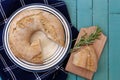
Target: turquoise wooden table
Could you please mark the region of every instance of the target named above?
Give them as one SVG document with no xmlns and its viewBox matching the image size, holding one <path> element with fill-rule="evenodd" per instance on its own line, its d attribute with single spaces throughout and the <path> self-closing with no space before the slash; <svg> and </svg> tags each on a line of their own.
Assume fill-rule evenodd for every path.
<svg viewBox="0 0 120 80">
<path fill-rule="evenodd" d="M 107 42 L 103 51 L 103 53 L 99 62 L 98 70 L 97 71 L 94 76 L 93 80 L 120 80 L 120 48 L 119 50 L 120 42 L 120 8 L 120 0 L 64 0 L 66 3 L 68 7 L 69 12 L 71 19 L 73 25 L 79 30 L 80 28 L 95 25 L 99 25 L 103 30 L 103 31 L 108 38 Z M 68 79 L 66 80 L 85 80 L 85 79 L 70 73 L 69 72 Z"/>
</svg>

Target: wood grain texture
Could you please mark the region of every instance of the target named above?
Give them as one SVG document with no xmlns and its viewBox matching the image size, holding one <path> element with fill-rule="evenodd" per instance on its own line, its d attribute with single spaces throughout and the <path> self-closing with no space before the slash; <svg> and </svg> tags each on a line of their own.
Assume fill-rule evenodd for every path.
<svg viewBox="0 0 120 80">
<path fill-rule="evenodd" d="M 77 5 L 76 3 L 77 7 L 76 6 L 77 10 L 77 23 L 76 21 L 77 25 L 77 29 L 80 30 L 80 28 L 85 27 L 92 26 L 92 0 L 77 0 Z M 77 80 L 86 80 L 84 78 L 77 76 Z"/>
<path fill-rule="evenodd" d="M 109 5 L 108 0 L 93 0 L 93 25 L 97 25 L 101 27 L 102 29 L 104 34 L 108 36 L 109 22 L 108 24 L 109 18 L 108 13 L 109 15 L 108 10 L 108 3 Z M 105 46 L 104 50 L 103 50 L 101 58 L 99 62 L 98 69 L 94 76 L 93 80 L 108 80 L 108 66 L 109 68 L 108 64 L 109 60 L 108 62 L 108 54 L 109 56 L 108 51 L 108 41 L 107 39 L 107 44 Z"/>
<path fill-rule="evenodd" d="M 74 17 L 71 17 L 72 22 L 77 22 L 76 23 L 76 26 L 75 26 L 78 30 L 83 27 L 87 27 L 93 25 L 98 25 L 102 28 L 105 35 L 109 36 L 109 2 L 110 4 L 110 11 L 115 12 L 113 13 L 118 12 L 119 12 L 119 7 L 115 7 L 117 6 L 114 6 L 117 3 L 118 6 L 119 3 L 118 4 L 117 2 L 119 2 L 120 2 L 120 1 L 116 0 L 109 0 L 111 1 L 107 0 L 63 0 L 67 3 L 70 3 L 68 4 L 72 6 L 68 6 L 68 10 L 73 11 L 70 9 L 73 9 L 73 6 L 72 5 L 74 5 L 74 6 L 77 5 L 76 9 L 77 11 L 75 12 L 77 12 L 76 15 L 77 20 L 75 21 L 74 21 Z M 109 65 L 108 66 L 109 62 L 109 56 L 108 58 L 109 54 L 109 46 L 108 41 L 110 40 L 108 40 L 106 45 L 103 51 L 103 55 L 102 55 L 98 66 L 98 70 L 96 74 L 95 75 L 93 80 L 109 80 L 109 67 L 108 69 Z M 84 80 L 84 79 L 78 76 L 77 79 L 77 80 Z M 70 11 L 70 16 L 74 14 L 76 13 L 71 12 Z M 73 2 L 73 1 L 77 2 L 77 4 L 73 4 Z M 111 9 L 113 8 L 114 10 L 112 11 Z M 75 80 L 76 80 L 76 79 L 72 79 Z M 74 8 L 75 10 L 75 7 Z"/>
<path fill-rule="evenodd" d="M 109 0 L 109 6 L 110 8 L 109 9 L 110 13 L 115 14 L 120 14 L 120 0 Z"/>
<path fill-rule="evenodd" d="M 68 10 L 72 23 L 72 25 L 76 27 L 77 26 L 77 22 L 76 24 L 77 20 L 77 7 L 76 9 L 77 3 L 76 5 L 77 1 L 78 0 L 62 0 L 65 1 L 67 6 Z"/>
<path fill-rule="evenodd" d="M 77 1 L 78 0 L 62 0 L 65 1 L 68 9 L 71 20 L 73 27 L 74 25 L 77 29 L 77 15 L 76 17 L 77 13 L 77 8 L 76 10 L 77 3 L 76 5 Z M 77 76 L 71 73 L 68 73 L 68 75 L 67 80 L 76 80 Z"/>
<path fill-rule="evenodd" d="M 83 77 L 91 80 L 93 78 L 94 72 L 89 71 L 89 70 L 79 67 L 76 66 L 72 64 L 73 56 L 75 54 L 77 54 L 73 52 L 72 54 L 71 52 L 71 55 L 67 64 L 66 69 L 68 71 Z M 98 58 L 98 61 L 100 57 L 106 41 L 106 35 L 105 37 L 102 33 L 101 36 L 100 35 L 99 40 L 96 40 L 93 45 L 94 48 L 97 54 Z M 80 31 L 79 35 L 78 35 L 76 43 L 78 43 L 82 35 L 83 37 L 84 33 L 85 32 L 88 34 L 90 34 L 96 30 L 96 27 L 92 26 L 94 27 L 85 28 L 81 28 Z"/>
<path fill-rule="evenodd" d="M 103 51 L 103 55 L 101 57 L 99 64 L 97 73 L 95 75 L 93 80 L 119 80 L 119 76 L 120 68 L 119 70 L 120 64 L 120 56 L 119 52 L 120 38 L 119 34 L 120 30 L 119 24 L 120 26 L 120 10 L 119 3 L 120 5 L 120 0 L 63 0 L 68 4 L 68 9 L 71 17 L 72 23 L 76 25 L 75 27 L 79 30 L 80 28 L 89 26 L 94 25 L 100 25 L 98 26 L 102 27 L 104 33 L 108 36 L 108 40 L 106 45 Z M 77 77 L 71 79 L 73 80 L 85 80 L 84 79 L 78 76 L 77 79 L 75 78 Z M 76 13 L 75 13 L 71 11 L 76 11 Z M 75 16 L 76 14 L 76 18 Z"/>
<path fill-rule="evenodd" d="M 92 26 L 92 0 L 78 0 L 77 3 L 77 27 L 79 31 L 81 29 L 79 28 L 85 27 Z"/>
<path fill-rule="evenodd" d="M 120 15 L 118 14 L 110 14 L 110 19 L 109 24 L 110 22 L 109 31 L 109 80 L 119 80 L 120 78 Z"/>
</svg>

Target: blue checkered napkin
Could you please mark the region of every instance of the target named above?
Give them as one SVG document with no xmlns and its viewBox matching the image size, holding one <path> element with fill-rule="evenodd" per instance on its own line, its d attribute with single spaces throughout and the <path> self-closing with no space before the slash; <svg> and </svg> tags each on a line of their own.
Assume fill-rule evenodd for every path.
<svg viewBox="0 0 120 80">
<path fill-rule="evenodd" d="M 63 13 L 63 14 L 67 19 L 69 22 L 70 23 L 71 23 L 70 20 L 66 6 L 64 2 L 63 1 L 53 0 L 0 0 L 0 76 L 1 76 L 3 80 L 66 80 L 67 74 L 64 70 L 64 67 L 67 61 L 67 59 L 60 65 L 56 66 L 55 69 L 52 70 L 47 72 L 42 73 L 32 72 L 28 72 L 18 67 L 10 61 L 5 52 L 2 46 L 2 34 L 4 26 L 4 25 L 9 17 L 14 11 L 22 6 L 27 5 L 25 4 L 36 3 L 42 3 L 46 4 L 51 5 L 56 8 Z M 74 27 L 70 27 L 72 28 L 73 38 L 73 39 L 77 37 L 78 32 Z"/>
</svg>

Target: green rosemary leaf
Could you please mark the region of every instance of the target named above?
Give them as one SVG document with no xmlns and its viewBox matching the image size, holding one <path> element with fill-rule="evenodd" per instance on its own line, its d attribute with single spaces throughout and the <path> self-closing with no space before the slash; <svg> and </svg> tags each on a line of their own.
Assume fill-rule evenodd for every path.
<svg viewBox="0 0 120 80">
<path fill-rule="evenodd" d="M 74 47 L 71 51 L 75 51 L 73 50 L 76 49 L 80 48 L 80 46 L 89 45 L 93 44 L 96 39 L 99 39 L 99 35 L 100 36 L 102 31 L 100 27 L 97 27 L 96 31 L 92 33 L 91 33 L 88 37 L 86 32 L 83 36 L 82 36 L 80 40 Z"/>
</svg>

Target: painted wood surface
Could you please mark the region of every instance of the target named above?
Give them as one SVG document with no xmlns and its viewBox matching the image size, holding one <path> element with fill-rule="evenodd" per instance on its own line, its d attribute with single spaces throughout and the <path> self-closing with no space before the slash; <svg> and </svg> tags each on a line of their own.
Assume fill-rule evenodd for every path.
<svg viewBox="0 0 120 80">
<path fill-rule="evenodd" d="M 83 27 L 87 27 L 89 26 L 96 25 L 100 26 L 103 30 L 104 34 L 107 35 L 108 39 L 102 55 L 98 65 L 98 70 L 95 74 L 93 80 L 119 80 L 120 64 L 120 54 L 119 50 L 120 40 L 119 41 L 120 37 L 120 0 L 64 0 L 66 3 L 68 8 L 72 23 L 78 30 Z M 77 76 L 71 73 L 69 73 L 67 80 L 85 80 L 84 78 Z"/>
</svg>

